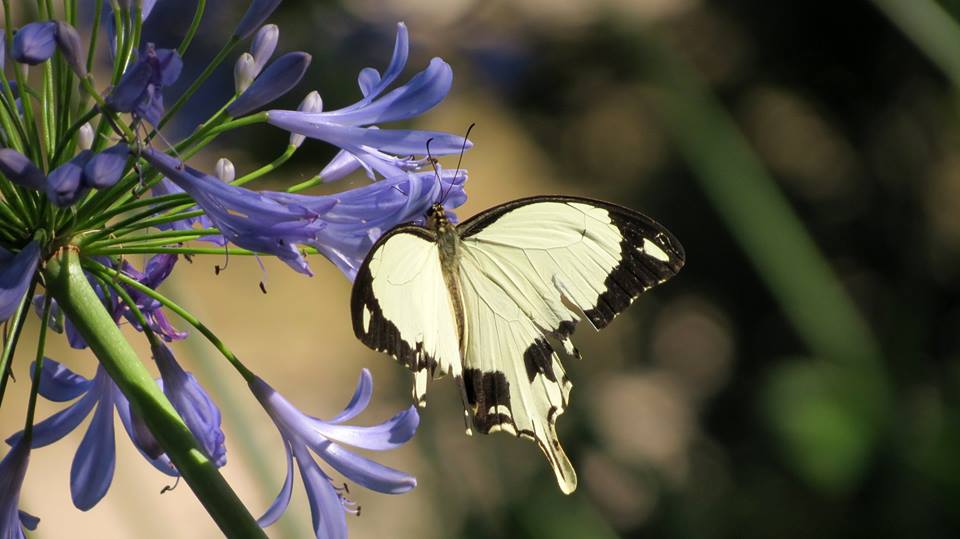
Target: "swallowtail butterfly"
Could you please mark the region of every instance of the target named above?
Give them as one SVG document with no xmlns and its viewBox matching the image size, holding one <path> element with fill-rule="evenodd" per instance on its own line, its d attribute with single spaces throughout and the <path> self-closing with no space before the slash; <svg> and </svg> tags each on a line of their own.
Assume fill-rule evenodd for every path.
<svg viewBox="0 0 960 539">
<path fill-rule="evenodd" d="M 554 423 L 565 410 L 572 385 L 565 373 L 555 348 L 580 358 L 570 339 L 582 313 L 599 331 L 643 292 L 675 275 L 683 265 L 685 254 L 678 240 L 662 226 L 639 212 L 596 200 L 565 196 L 541 196 L 506 202 L 454 226 L 438 203 L 428 213 L 426 226 L 405 223 L 390 230 L 375 243 L 359 270 L 352 289 L 352 320 L 355 333 L 366 346 L 391 355 L 414 372 L 414 399 L 423 407 L 428 379 L 451 374 L 460 389 L 469 435 L 473 429 L 483 433 L 502 431 L 535 441 L 548 459 L 563 493 L 576 489 L 577 476 L 557 437 Z"/>
</svg>

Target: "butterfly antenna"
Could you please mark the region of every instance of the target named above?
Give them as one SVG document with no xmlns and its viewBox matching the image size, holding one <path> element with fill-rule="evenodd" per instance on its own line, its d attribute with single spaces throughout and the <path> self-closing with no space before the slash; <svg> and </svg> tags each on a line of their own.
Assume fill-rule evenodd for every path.
<svg viewBox="0 0 960 539">
<path fill-rule="evenodd" d="M 457 165 L 453 180 L 447 188 L 441 199 L 441 204 L 444 202 L 459 174 L 466 145 L 470 134 L 476 124 L 475 122 L 470 124 L 470 125 L 466 131 L 459 156 Z"/>
</svg>

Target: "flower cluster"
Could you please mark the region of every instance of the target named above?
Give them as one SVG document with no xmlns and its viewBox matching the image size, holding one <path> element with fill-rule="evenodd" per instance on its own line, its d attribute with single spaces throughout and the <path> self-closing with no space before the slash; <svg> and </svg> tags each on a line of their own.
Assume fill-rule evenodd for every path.
<svg viewBox="0 0 960 539">
<path fill-rule="evenodd" d="M 39 351 L 28 368 L 32 382 L 24 429 L 5 438 L 9 449 L 0 463 L 0 537 L 21 537 L 40 522 L 18 506 L 31 451 L 59 441 L 92 416 L 74 456 L 69 483 L 74 506 L 87 511 L 107 495 L 115 470 L 115 413 L 134 446 L 159 472 L 187 480 L 226 535 L 256 536 L 280 517 L 292 499 L 294 460 L 303 480 L 317 537 L 346 537 L 346 515 L 360 510 L 333 473 L 367 489 L 396 495 L 415 488 L 416 479 L 346 448 L 381 452 L 399 447 L 413 437 L 420 420 L 413 406 L 374 426 L 347 425 L 371 402 L 372 377 L 363 369 L 353 397 L 342 413 L 327 422 L 301 412 L 236 356 L 207 326 L 160 291 L 180 260 L 208 254 L 277 258 L 302 275 L 313 275 L 309 258 L 318 254 L 352 279 L 376 239 L 398 224 L 420 221 L 436 202 L 451 211 L 465 202 L 465 170 L 440 170 L 433 157 L 459 153 L 472 145 L 462 137 L 442 132 L 392 128 L 385 124 L 413 119 L 438 105 L 451 90 L 452 68 L 438 57 L 403 83 L 410 41 L 405 24 L 398 24 L 393 52 L 385 70 L 362 69 L 357 102 L 326 112 L 320 91 L 306 91 L 298 110 L 267 110 L 272 102 L 299 87 L 312 61 L 307 52 L 289 52 L 273 58 L 280 43 L 280 28 L 267 22 L 280 0 L 253 0 L 226 45 L 182 93 L 169 91 L 185 71 L 197 24 L 176 43 L 141 43 L 142 27 L 168 2 L 147 0 L 106 3 L 91 32 L 78 32 L 75 9 L 59 13 L 48 3 L 39 5 L 40 20 L 6 28 L 0 60 L 14 75 L 0 79 L 0 319 L 9 327 L 0 358 L 0 400 L 12 375 L 24 326 L 39 318 Z M 193 335 L 209 339 L 246 383 L 280 434 L 288 471 L 276 501 L 256 520 L 238 500 L 217 470 L 228 462 L 220 407 L 197 378 L 182 367 L 170 346 Z M 289 145 L 274 162 L 242 175 L 227 157 L 208 173 L 187 162 L 224 132 L 258 126 L 289 131 Z M 161 135 L 164 126 L 195 94 L 218 65 L 234 56 L 234 94 L 208 106 L 211 115 L 184 139 L 171 142 Z M 334 146 L 337 155 L 310 180 L 278 190 L 257 189 L 252 183 L 285 164 L 309 139 Z M 118 327 L 130 325 L 149 343 L 158 379 L 153 379 Z M 92 353 L 62 363 L 43 354 L 48 333 L 62 334 L 73 349 Z M 356 173 L 371 181 L 334 194 L 310 195 L 309 188 Z M 37 397 L 64 404 L 60 411 L 34 422 Z M 106 47 L 111 69 L 93 69 L 98 47 Z M 42 89 L 25 76 L 24 65 L 40 67 Z M 199 2 L 194 20 L 201 21 L 205 2 Z M 234 50 L 249 40 L 247 52 Z"/>
</svg>

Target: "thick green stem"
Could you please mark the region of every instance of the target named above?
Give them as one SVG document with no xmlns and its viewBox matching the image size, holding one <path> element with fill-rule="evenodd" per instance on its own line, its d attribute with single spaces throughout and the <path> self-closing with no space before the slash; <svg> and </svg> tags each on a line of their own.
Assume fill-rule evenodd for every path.
<svg viewBox="0 0 960 539">
<path fill-rule="evenodd" d="M 45 271 L 48 290 L 85 339 L 104 367 L 130 402 L 135 413 L 141 417 L 195 494 L 226 536 L 267 538 L 259 526 L 198 444 L 189 430 L 147 371 L 88 282 L 82 270 L 78 254 L 71 249 L 65 249 L 48 262 Z"/>
</svg>

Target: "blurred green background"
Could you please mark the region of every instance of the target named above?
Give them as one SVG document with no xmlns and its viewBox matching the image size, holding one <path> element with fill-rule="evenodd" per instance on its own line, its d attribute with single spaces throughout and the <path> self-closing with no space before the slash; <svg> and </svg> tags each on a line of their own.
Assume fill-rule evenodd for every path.
<svg viewBox="0 0 960 539">
<path fill-rule="evenodd" d="M 581 326 L 578 342 L 585 359 L 567 366 L 576 389 L 558 432 L 580 475 L 580 489 L 564 497 L 535 445 L 506 436 L 464 437 L 459 400 L 449 381 L 435 383 L 415 442 L 383 457 L 385 463 L 416 473 L 420 486 L 407 496 L 391 497 L 354 489 L 363 516 L 348 519 L 353 538 L 955 537 L 960 529 L 960 309 L 960 139 L 956 90 L 960 82 L 960 1 L 898 0 L 819 2 L 752 0 L 519 0 L 512 2 L 399 0 L 285 1 L 271 20 L 281 27 L 280 51 L 305 50 L 315 58 L 307 79 L 278 105 L 291 108 L 312 88 L 332 110 L 357 99 L 356 74 L 363 66 L 385 66 L 397 20 L 408 23 L 412 46 L 408 75 L 440 55 L 454 67 L 455 83 L 447 101 L 414 125 L 461 133 L 473 122 L 475 149 L 465 155 L 470 198 L 460 217 L 526 194 L 569 193 L 609 200 L 649 213 L 678 236 L 687 250 L 688 264 L 676 278 L 648 293 L 601 335 Z M 348 401 L 359 368 L 371 368 L 379 392 L 361 420 L 379 422 L 409 403 L 409 375 L 387 358 L 369 351 L 353 338 L 348 315 L 349 283 L 320 257 L 312 262 L 317 275 L 309 280 L 276 264 L 267 264 L 267 295 L 260 294 L 261 271 L 254 260 L 231 260 L 229 270 L 214 277 L 218 256 L 183 262 L 164 289 L 198 314 L 255 370 L 306 412 L 330 418 Z M 21 506 L 43 518 L 37 537 L 216 537 L 217 531 L 185 485 L 160 496 L 167 481 L 143 461 L 119 431 L 117 477 L 106 499 L 87 515 L 72 509 L 67 488 L 70 462 L 83 430 L 33 455 Z M 256 515 L 266 507 L 282 483 L 284 464 L 279 437 L 240 381 L 203 341 L 191 339 L 175 348 L 182 361 L 212 390 L 224 411 L 230 462 L 224 472 Z M 192 164 L 210 170 L 217 157 L 231 157 L 241 174 L 280 155 L 288 137 L 278 130 L 260 126 L 226 138 Z M 228 36 L 247 2 L 212 1 L 176 92 L 191 81 Z M 189 22 L 194 3 L 160 0 L 144 36 L 164 47 L 176 42 Z M 232 92 L 232 60 L 192 103 L 168 135 L 186 134 Z M 276 188 L 309 178 L 332 156 L 333 150 L 310 140 L 289 165 L 259 185 Z M 305 495 L 298 485 L 289 513 L 268 532 L 274 537 L 310 536 Z M 50 356 L 91 375 L 93 358 L 56 342 Z M 5 433 L 18 428 L 21 414 L 4 412 L 0 425 Z M 23 359 L 14 392 L 26 392 Z M 40 418 L 59 409 L 46 403 Z M 333 189 L 364 183 L 357 177 Z"/>
</svg>

